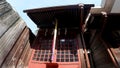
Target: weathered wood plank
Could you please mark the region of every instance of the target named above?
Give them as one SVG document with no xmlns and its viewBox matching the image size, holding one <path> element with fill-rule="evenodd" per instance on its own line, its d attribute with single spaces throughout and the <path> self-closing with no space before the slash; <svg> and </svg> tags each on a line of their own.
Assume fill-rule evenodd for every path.
<svg viewBox="0 0 120 68">
<path fill-rule="evenodd" d="M 2 63 L 2 68 L 9 68 L 7 67 L 11 68 L 16 67 L 17 63 L 19 66 L 19 64 L 21 60 L 26 64 L 24 64 L 25 66 L 28 62 L 27 61 L 29 60 L 30 54 L 28 54 L 32 51 L 28 52 L 30 50 L 29 35 L 29 29 L 27 27 L 25 28 L 26 25 L 24 21 L 20 18 L 19 14 L 12 9 L 11 5 L 7 2 L 5 1 L 7 0 L 0 0 L 0 67 Z M 28 57 L 27 59 L 25 58 Z"/>
<path fill-rule="evenodd" d="M 91 47 L 92 53 L 93 51 L 92 56 L 93 56 L 96 68 L 103 67 L 104 67 L 108 66 L 109 68 L 108 64 L 109 65 L 112 67 L 114 67 L 114 66 L 111 59 L 106 47 L 105 46 L 103 43 L 102 39 L 100 39 L 99 33 L 97 34 L 96 35 L 92 43 L 90 49 Z"/>
<path fill-rule="evenodd" d="M 0 2 L 5 2 L 7 0 L 0 0 Z"/>
<path fill-rule="evenodd" d="M 17 67 L 18 68 L 24 68 L 26 60 L 29 58 L 30 45 L 29 41 L 28 41 L 24 50 L 18 62 Z"/>
<path fill-rule="evenodd" d="M 32 49 L 31 48 L 27 51 L 29 51 L 28 56 L 28 58 L 24 58 L 25 62 L 24 64 L 24 68 L 28 68 L 29 63 L 32 53 Z M 30 45 L 30 44 L 29 43 L 29 45 Z"/>
<path fill-rule="evenodd" d="M 110 47 L 108 49 L 108 53 L 109 53 L 112 60 L 112 61 L 116 67 L 116 68 L 120 68 L 120 60 L 119 62 L 120 58 L 119 59 L 120 55 L 120 51 L 119 48 L 115 48 L 115 49 L 112 47 L 111 47 L 110 43 L 106 42 L 103 41 L 105 45 L 109 45 L 105 47 Z M 117 50 L 117 51 L 116 52 L 116 50 Z M 118 53 L 117 54 L 117 52 L 118 52 Z"/>
<path fill-rule="evenodd" d="M 11 5 L 5 1 L 1 1 L 3 2 L 0 2 L 0 16 L 1 16 L 5 13 L 12 9 Z"/>
<path fill-rule="evenodd" d="M 28 52 L 29 50 L 28 57 L 23 59 L 25 60 L 25 64 L 24 62 L 24 68 L 28 68 L 29 63 L 32 53 L 32 49 L 30 48 L 29 48 Z M 30 46 L 30 44 L 28 45 Z"/>
<path fill-rule="evenodd" d="M 9 11 L 0 16 L 0 21 L 4 21 L 3 20 L 7 18 L 5 17 L 8 17 L 13 14 L 16 13 L 14 10 L 9 10 Z"/>
<path fill-rule="evenodd" d="M 101 48 L 100 50 L 100 47 L 98 51 L 97 49 L 94 53 L 94 56 L 97 56 L 106 51 L 106 49 L 105 48 Z"/>
<path fill-rule="evenodd" d="M 111 60 L 107 52 L 105 51 L 103 52 L 98 55 L 94 56 L 95 57 L 94 60 L 98 63 L 99 61 L 100 63 L 102 59 L 103 59 L 107 61 Z"/>
<path fill-rule="evenodd" d="M 21 56 L 24 50 L 26 45 L 29 38 L 29 36 L 26 36 L 29 34 L 28 31 L 29 30 L 25 31 L 27 33 L 22 35 L 25 36 L 19 41 L 15 44 L 18 46 L 21 46 L 19 47 L 18 48 L 16 52 L 12 58 L 16 59 L 14 60 L 15 61 L 11 60 L 8 66 L 10 66 L 10 65 L 13 61 L 15 66 L 16 67 Z"/>
<path fill-rule="evenodd" d="M 116 68 L 111 64 L 104 64 L 106 65 L 102 64 L 104 65 L 100 65 L 96 68 Z"/>
<path fill-rule="evenodd" d="M 1 64 L 8 53 L 12 47 L 15 42 L 18 38 L 20 34 L 26 25 L 22 19 L 19 19 L 13 26 L 12 25 L 10 29 L 9 27 L 9 29 L 0 39 L 0 44 L 1 42 L 0 47 L 0 58 L 1 62 L 0 60 L 0 66 Z"/>
<path fill-rule="evenodd" d="M 84 52 L 86 62 L 87 68 L 88 68 L 92 67 L 90 65 L 90 60 L 89 60 L 87 51 L 84 39 L 82 32 L 81 35 L 81 40 L 83 44 L 82 43 Z"/>
<path fill-rule="evenodd" d="M 90 34 L 91 32 L 91 37 L 89 43 L 91 44 L 93 41 L 95 37 L 95 35 L 97 31 L 95 30 L 91 30 Z"/>
<path fill-rule="evenodd" d="M 26 54 L 25 55 L 26 57 L 23 57 L 23 58 L 24 63 L 27 59 L 27 57 L 29 57 L 28 55 L 31 48 L 30 45 L 29 41 L 27 45 L 28 50 L 26 50 Z"/>
<path fill-rule="evenodd" d="M 119 65 L 120 68 L 120 48 L 111 48 L 111 50 L 113 54 L 115 57 L 115 58 L 117 61 Z"/>
<path fill-rule="evenodd" d="M 11 10 L 10 15 L 7 16 L 6 14 L 6 17 L 2 18 L 0 21 L 0 30 L 1 28 L 0 33 L 0 39 L 2 36 L 10 27 L 11 26 L 19 19 L 19 17 L 18 13 L 17 13 L 13 11 L 12 12 Z"/>
<path fill-rule="evenodd" d="M 12 66 L 16 66 L 17 62 L 19 59 L 20 55 L 21 55 L 26 44 L 29 39 L 29 35 L 28 37 L 29 32 L 28 28 L 25 28 L 19 38 L 14 45 L 12 49 L 6 58 L 6 59 L 3 64 L 2 66 L 3 68 L 6 67 L 10 67 L 12 65 L 8 65 L 14 61 L 14 65 Z M 13 60 L 14 59 L 16 60 Z"/>
<path fill-rule="evenodd" d="M 99 35 L 96 35 L 90 46 L 90 49 L 91 47 L 93 51 L 94 50 L 98 47 L 99 47 L 100 41 L 99 43 L 98 36 Z"/>
</svg>

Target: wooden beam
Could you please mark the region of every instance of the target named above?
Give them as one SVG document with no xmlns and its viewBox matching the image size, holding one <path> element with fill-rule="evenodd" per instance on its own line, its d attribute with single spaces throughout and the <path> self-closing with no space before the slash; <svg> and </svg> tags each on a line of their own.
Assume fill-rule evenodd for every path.
<svg viewBox="0 0 120 68">
<path fill-rule="evenodd" d="M 81 31 L 81 35 L 82 43 L 83 47 L 85 56 L 87 68 L 88 68 L 92 67 L 90 65 L 90 61 L 89 60 L 87 51 L 84 39 L 82 32 Z"/>
<path fill-rule="evenodd" d="M 108 43 L 107 43 L 100 38 L 100 39 L 103 43 L 109 54 L 112 61 L 116 68 L 119 68 L 119 66 L 115 58 L 115 54 L 114 56 L 115 52 L 114 54 L 113 50 L 111 51 L 112 48 L 109 47 Z"/>
<path fill-rule="evenodd" d="M 85 61 L 86 63 L 85 59 L 84 50 L 83 51 L 82 41 L 80 37 L 80 35 L 78 35 L 77 37 L 79 44 L 78 42 L 79 49 L 80 53 L 79 51 L 80 55 L 80 58 L 81 68 L 87 68 L 86 64 Z"/>
<path fill-rule="evenodd" d="M 84 32 L 87 31 L 87 27 L 88 21 L 90 18 L 91 14 L 90 12 L 85 20 L 85 24 L 83 26 Z"/>
<path fill-rule="evenodd" d="M 83 23 L 84 25 L 83 19 L 84 13 L 83 15 L 84 9 L 84 4 L 79 4 L 80 8 L 79 7 L 80 13 L 80 28 L 83 33 L 84 28 L 83 30 Z"/>
<path fill-rule="evenodd" d="M 102 34 L 105 28 L 107 21 L 107 13 L 105 12 L 101 12 L 102 16 L 102 19 L 101 24 L 102 24 L 101 28 L 101 32 L 100 32 L 102 36 Z"/>
<path fill-rule="evenodd" d="M 108 12 L 106 13 L 110 13 L 112 9 L 113 5 L 114 7 L 114 2 L 117 0 L 105 0 L 107 1 L 103 4 L 105 5 L 99 8 L 94 8 L 96 7 L 91 8 L 91 12 L 90 10 L 91 14 L 98 14 L 102 12 L 103 11 Z"/>
</svg>

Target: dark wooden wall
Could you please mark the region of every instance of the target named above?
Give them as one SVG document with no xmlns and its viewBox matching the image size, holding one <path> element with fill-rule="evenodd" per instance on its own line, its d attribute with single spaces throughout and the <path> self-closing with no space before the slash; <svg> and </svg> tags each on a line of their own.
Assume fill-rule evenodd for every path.
<svg viewBox="0 0 120 68">
<path fill-rule="evenodd" d="M 86 45 L 89 50 L 90 48 L 91 53 L 90 51 L 90 58 L 89 58 L 91 61 L 93 67 L 98 68 L 120 68 L 120 48 L 119 50 L 120 46 L 120 35 L 119 30 L 120 32 L 120 27 L 118 26 L 120 26 L 119 22 L 120 14 L 112 13 L 107 14 L 107 13 L 105 14 L 95 14 L 91 15 L 91 19 L 90 17 L 87 27 L 89 29 L 85 32 L 85 36 L 84 37 L 86 41 Z"/>
<path fill-rule="evenodd" d="M 1 0 L 0 3 L 0 68 L 8 68 L 19 67 L 24 68 L 22 67 L 27 67 L 30 55 L 31 50 L 30 47 L 29 36 L 30 32 L 28 27 L 27 27 L 25 23 L 16 11 L 14 11 L 9 3 L 4 0 Z"/>
<path fill-rule="evenodd" d="M 91 44 L 90 44 L 91 54 L 92 54 L 93 62 L 94 62 L 95 68 L 113 68 L 115 67 L 112 61 L 111 57 L 108 51 L 108 48 L 106 47 L 107 45 L 105 44 L 105 42 L 101 39 L 100 33 L 94 30 L 93 30 L 94 33 L 93 32 L 91 37 L 90 40 L 92 40 L 90 41 Z M 94 31 L 95 31 L 95 32 Z M 95 33 L 95 34 L 94 34 Z"/>
</svg>

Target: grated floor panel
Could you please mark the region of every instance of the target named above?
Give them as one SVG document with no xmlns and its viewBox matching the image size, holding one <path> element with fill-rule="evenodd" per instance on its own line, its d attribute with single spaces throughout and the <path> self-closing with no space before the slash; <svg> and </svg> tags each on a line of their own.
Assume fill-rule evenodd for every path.
<svg viewBox="0 0 120 68">
<path fill-rule="evenodd" d="M 73 39 L 62 39 L 60 40 L 59 41 L 57 47 L 56 45 L 57 51 L 57 57 L 56 62 L 78 62 L 78 55 L 77 48 L 78 48 L 75 40 Z"/>
<path fill-rule="evenodd" d="M 77 43 L 75 39 L 60 39 L 57 41 L 56 50 L 57 54 L 56 52 L 56 57 L 55 61 L 58 62 L 78 62 L 79 61 L 78 56 L 78 50 L 77 52 L 78 48 Z M 38 47 L 37 45 L 35 52 L 34 50 L 34 54 L 32 60 L 36 61 L 45 62 L 49 62 L 51 54 L 52 42 L 52 40 L 40 40 L 39 43 L 40 43 Z"/>
<path fill-rule="evenodd" d="M 32 60 L 39 61 L 44 61 L 49 62 L 50 56 L 51 56 L 51 52 L 52 44 L 51 45 L 52 41 L 53 40 L 42 40 L 41 39 L 40 44 L 37 48 L 37 50 L 35 50 L 34 55 Z"/>
</svg>

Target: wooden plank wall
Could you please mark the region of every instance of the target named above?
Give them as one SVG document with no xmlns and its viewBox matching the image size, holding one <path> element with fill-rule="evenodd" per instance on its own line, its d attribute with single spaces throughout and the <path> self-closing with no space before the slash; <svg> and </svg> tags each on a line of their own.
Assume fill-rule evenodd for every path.
<svg viewBox="0 0 120 68">
<path fill-rule="evenodd" d="M 113 38 L 112 41 L 116 42 L 114 44 L 110 44 L 110 42 L 107 43 L 108 46 L 109 44 L 110 48 L 110 49 L 112 53 L 113 54 L 115 59 L 117 63 L 115 64 L 118 64 L 119 68 L 120 66 L 120 29 L 116 30 L 111 31 L 112 36 L 109 36 Z M 118 24 L 117 23 L 117 25 L 118 25 Z"/>
<path fill-rule="evenodd" d="M 27 67 L 31 51 L 30 43 L 29 40 L 29 36 L 30 32 L 28 27 L 27 27 L 25 23 L 21 18 L 17 12 L 13 10 L 10 4 L 4 0 L 1 0 L 0 3 L 0 68 L 13 68 L 15 67 L 20 68 L 18 67 L 22 68 Z"/>
<path fill-rule="evenodd" d="M 92 44 L 90 44 L 91 54 L 92 54 L 95 67 L 96 68 L 114 68 L 115 67 L 112 60 L 110 55 L 108 51 L 108 49 L 100 37 L 101 37 L 99 32 L 95 31 L 97 30 L 92 30 L 92 33 L 90 33 L 94 35 L 91 36 L 91 40 L 93 41 L 89 42 Z M 93 32 L 94 31 L 96 32 Z"/>
</svg>

